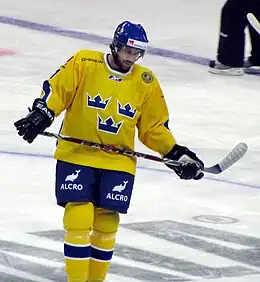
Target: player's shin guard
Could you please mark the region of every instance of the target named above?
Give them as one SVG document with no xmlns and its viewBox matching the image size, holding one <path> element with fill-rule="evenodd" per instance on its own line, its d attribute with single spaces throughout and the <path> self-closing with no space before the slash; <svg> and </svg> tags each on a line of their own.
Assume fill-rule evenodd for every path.
<svg viewBox="0 0 260 282">
<path fill-rule="evenodd" d="M 117 230 L 119 223 L 119 214 L 116 212 L 99 208 L 95 209 L 95 215 L 93 227 L 93 231 L 91 235 L 91 256 L 90 261 L 88 281 L 91 282 L 99 282 L 104 281 L 109 268 L 111 259 L 113 254 L 115 243 L 115 238 Z"/>
<path fill-rule="evenodd" d="M 68 203 L 65 208 L 64 216 L 63 221 L 65 231 L 64 246 L 64 251 L 66 270 L 68 278 L 68 282 L 86 282 L 87 280 L 89 268 L 90 250 L 91 252 L 90 241 L 90 232 L 92 227 L 94 214 L 94 209 L 92 203 Z"/>
</svg>

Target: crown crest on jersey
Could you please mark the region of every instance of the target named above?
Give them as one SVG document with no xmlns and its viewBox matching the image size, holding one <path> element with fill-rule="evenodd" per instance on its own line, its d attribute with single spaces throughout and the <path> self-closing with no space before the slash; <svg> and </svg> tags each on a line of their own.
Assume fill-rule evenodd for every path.
<svg viewBox="0 0 260 282">
<path fill-rule="evenodd" d="M 125 104 L 124 107 L 119 101 L 118 104 L 118 112 L 119 114 L 133 119 L 136 113 L 136 109 L 132 109 L 131 105 L 130 104 L 130 103 Z"/>
<path fill-rule="evenodd" d="M 98 115 L 98 128 L 99 130 L 114 134 L 118 134 L 119 131 L 123 123 L 123 121 L 119 122 L 118 121 L 117 125 L 111 116 L 104 120 Z"/>
<path fill-rule="evenodd" d="M 107 106 L 111 98 L 109 98 L 105 100 L 103 100 L 100 94 L 97 94 L 93 99 L 88 93 L 87 98 L 87 105 L 90 107 L 98 108 L 99 109 L 104 109 L 102 110 L 106 109 Z"/>
</svg>

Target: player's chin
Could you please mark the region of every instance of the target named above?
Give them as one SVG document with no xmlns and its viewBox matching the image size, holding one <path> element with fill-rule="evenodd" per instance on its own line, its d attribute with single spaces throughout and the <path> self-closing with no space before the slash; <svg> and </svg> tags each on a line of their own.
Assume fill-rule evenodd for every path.
<svg viewBox="0 0 260 282">
<path fill-rule="evenodd" d="M 128 62 L 124 62 L 124 64 L 123 62 L 121 68 L 125 71 L 131 70 L 130 69 L 133 64 L 133 63 Z"/>
</svg>

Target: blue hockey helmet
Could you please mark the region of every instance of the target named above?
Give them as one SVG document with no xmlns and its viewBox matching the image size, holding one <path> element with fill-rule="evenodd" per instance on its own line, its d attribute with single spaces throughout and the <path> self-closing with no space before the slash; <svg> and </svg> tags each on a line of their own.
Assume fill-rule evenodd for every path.
<svg viewBox="0 0 260 282">
<path fill-rule="evenodd" d="M 144 55 L 146 51 L 148 43 L 147 35 L 144 29 L 141 24 L 135 24 L 128 21 L 123 21 L 125 22 L 120 23 L 116 29 L 114 33 L 112 44 L 110 46 L 113 55 L 115 56 L 119 49 L 123 46 L 128 46 L 140 50 L 140 56 Z"/>
</svg>

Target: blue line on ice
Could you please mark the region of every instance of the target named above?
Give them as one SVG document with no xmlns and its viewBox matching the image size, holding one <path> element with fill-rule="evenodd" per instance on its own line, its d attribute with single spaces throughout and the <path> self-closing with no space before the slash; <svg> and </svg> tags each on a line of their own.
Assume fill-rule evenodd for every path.
<svg viewBox="0 0 260 282">
<path fill-rule="evenodd" d="M 31 157 L 42 158 L 53 159 L 53 157 L 54 156 L 45 154 L 28 153 L 9 151 L 0 151 L 0 155 L 2 154 L 11 156 L 26 157 Z M 210 178 L 212 177 L 205 176 L 204 178 L 211 181 L 226 183 L 239 186 L 251 188 L 260 189 L 260 186 L 242 183 L 233 181 L 215 178 Z M 141 169 L 151 171 L 156 171 L 156 172 L 172 174 L 173 173 L 169 170 L 159 169 L 143 166 L 137 165 L 137 169 Z"/>
<path fill-rule="evenodd" d="M 111 38 L 109 38 L 89 33 L 70 30 L 50 25 L 42 24 L 24 20 L 4 16 L 0 16 L 0 23 L 5 24 L 12 25 L 28 29 L 33 30 L 54 34 L 61 36 L 69 37 L 92 42 L 95 43 L 103 44 L 108 46 L 111 42 Z M 201 65 L 208 65 L 209 59 L 201 57 L 165 49 L 153 47 L 149 47 L 148 50 L 149 54 L 165 58 L 175 59 Z"/>
</svg>

